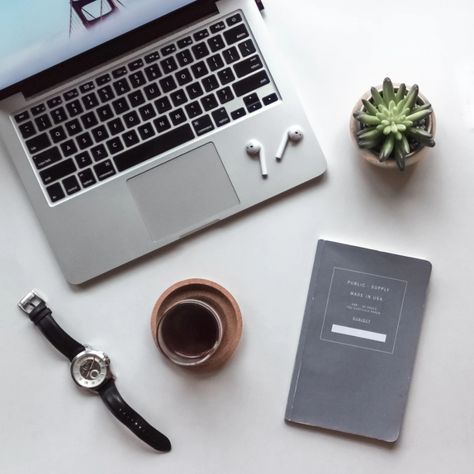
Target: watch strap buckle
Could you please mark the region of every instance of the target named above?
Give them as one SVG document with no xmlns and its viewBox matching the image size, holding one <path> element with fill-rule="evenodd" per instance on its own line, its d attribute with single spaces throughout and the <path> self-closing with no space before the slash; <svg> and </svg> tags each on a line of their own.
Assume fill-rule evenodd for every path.
<svg viewBox="0 0 474 474">
<path fill-rule="evenodd" d="M 41 306 L 45 306 L 46 304 L 45 300 L 41 297 L 33 290 L 25 295 L 18 303 L 18 307 L 26 314 L 29 316 L 36 309 Z"/>
</svg>

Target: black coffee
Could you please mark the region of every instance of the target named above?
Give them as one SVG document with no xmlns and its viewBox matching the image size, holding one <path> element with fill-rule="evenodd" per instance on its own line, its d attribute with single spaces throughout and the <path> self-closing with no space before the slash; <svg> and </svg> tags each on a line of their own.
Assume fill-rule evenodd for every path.
<svg viewBox="0 0 474 474">
<path fill-rule="evenodd" d="M 202 306 L 197 303 L 187 302 L 183 302 L 168 311 L 161 324 L 161 329 L 162 339 L 169 351 L 184 357 L 199 357 L 204 355 L 214 347 L 219 337 L 219 329 L 215 317 L 207 308 Z"/>
</svg>

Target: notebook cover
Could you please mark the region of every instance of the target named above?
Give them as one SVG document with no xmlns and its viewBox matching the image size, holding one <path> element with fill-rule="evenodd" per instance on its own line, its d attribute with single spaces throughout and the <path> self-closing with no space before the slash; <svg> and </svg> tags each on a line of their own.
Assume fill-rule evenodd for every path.
<svg viewBox="0 0 474 474">
<path fill-rule="evenodd" d="M 351 246 L 320 239 L 318 245 L 285 416 L 287 421 L 369 437 L 393 443 L 398 439 L 407 399 L 421 326 L 431 265 L 428 261 Z"/>
</svg>

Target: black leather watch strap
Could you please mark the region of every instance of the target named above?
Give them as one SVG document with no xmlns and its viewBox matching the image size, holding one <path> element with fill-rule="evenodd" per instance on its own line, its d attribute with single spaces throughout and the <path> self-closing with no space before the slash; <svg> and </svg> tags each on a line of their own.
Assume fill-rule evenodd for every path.
<svg viewBox="0 0 474 474">
<path fill-rule="evenodd" d="M 138 437 L 143 441 L 156 450 L 166 452 L 171 451 L 171 443 L 167 437 L 153 427 L 128 405 L 121 396 L 113 380 L 110 379 L 98 389 L 99 394 L 106 405 L 116 418 L 120 421 Z"/>
<path fill-rule="evenodd" d="M 52 312 L 47 306 L 45 302 L 35 294 L 33 293 L 26 296 L 30 298 L 27 302 L 25 299 L 20 302 L 20 307 L 29 317 L 32 322 L 38 327 L 53 346 L 70 360 L 74 359 L 76 355 L 85 350 L 85 347 L 67 334 L 57 323 L 52 316 Z"/>
</svg>

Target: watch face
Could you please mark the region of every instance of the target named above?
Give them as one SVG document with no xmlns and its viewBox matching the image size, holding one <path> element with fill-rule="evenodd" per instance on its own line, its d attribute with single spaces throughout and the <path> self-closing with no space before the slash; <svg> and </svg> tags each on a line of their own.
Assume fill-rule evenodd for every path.
<svg viewBox="0 0 474 474">
<path fill-rule="evenodd" d="M 71 369 L 71 374 L 73 379 L 79 386 L 90 389 L 97 388 L 105 379 L 108 373 L 109 361 L 108 357 L 102 352 L 87 350 L 78 355 L 72 362 Z"/>
</svg>

